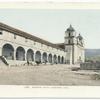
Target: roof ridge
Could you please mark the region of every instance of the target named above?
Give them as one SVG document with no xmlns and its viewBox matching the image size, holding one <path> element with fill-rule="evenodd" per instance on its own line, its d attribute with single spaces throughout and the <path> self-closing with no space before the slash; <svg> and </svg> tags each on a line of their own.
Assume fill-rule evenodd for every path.
<svg viewBox="0 0 100 100">
<path fill-rule="evenodd" d="M 28 38 L 37 42 L 39 42 L 45 44 L 49 46 L 53 46 L 51 47 L 62 49 L 60 48 L 53 43 L 50 42 L 46 40 L 40 38 L 28 33 L 21 30 L 15 28 L 11 26 L 6 25 L 6 24 L 0 22 L 0 29 L 6 30 L 6 31 L 15 33 L 20 36 L 22 36 L 26 38 Z"/>
</svg>

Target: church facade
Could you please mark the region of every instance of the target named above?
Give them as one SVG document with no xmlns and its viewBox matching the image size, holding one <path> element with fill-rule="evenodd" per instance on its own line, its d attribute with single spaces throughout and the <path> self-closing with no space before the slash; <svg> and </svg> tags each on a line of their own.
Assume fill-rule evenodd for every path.
<svg viewBox="0 0 100 100">
<path fill-rule="evenodd" d="M 75 64 L 79 63 L 84 62 L 85 56 L 84 42 L 83 37 L 79 34 L 77 37 L 77 33 L 71 25 L 70 26 L 65 32 L 65 43 L 63 44 L 65 44 L 66 58 L 66 62 L 71 64 Z"/>
<path fill-rule="evenodd" d="M 28 63 L 35 64 L 37 62 L 48 64 L 75 64 L 79 63 L 84 62 L 84 45 L 83 38 L 80 34 L 77 36 L 76 37 L 76 32 L 72 26 L 70 24 L 70 26 L 65 32 L 65 42 L 60 44 L 54 44 L 45 40 L 42 39 L 35 36 L 31 35 L 30 34 L 14 28 L 3 23 L 0 23 L 0 61 L 1 61 L 6 64 L 11 65 L 23 65 Z"/>
</svg>

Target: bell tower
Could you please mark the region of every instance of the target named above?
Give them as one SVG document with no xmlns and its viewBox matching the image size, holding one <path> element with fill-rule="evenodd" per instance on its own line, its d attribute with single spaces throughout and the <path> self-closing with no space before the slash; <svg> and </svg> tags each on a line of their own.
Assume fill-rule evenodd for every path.
<svg viewBox="0 0 100 100">
<path fill-rule="evenodd" d="M 75 40 L 76 34 L 76 33 L 73 27 L 72 26 L 71 24 L 68 29 L 67 27 L 67 30 L 65 32 L 65 40 L 64 44 L 65 44 L 66 58 L 66 63 L 70 64 L 74 64 L 74 46 L 76 42 Z"/>
</svg>

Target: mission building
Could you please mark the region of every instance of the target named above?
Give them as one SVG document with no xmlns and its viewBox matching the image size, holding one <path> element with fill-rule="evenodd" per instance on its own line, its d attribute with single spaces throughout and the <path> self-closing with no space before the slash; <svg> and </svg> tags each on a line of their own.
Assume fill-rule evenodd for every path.
<svg viewBox="0 0 100 100">
<path fill-rule="evenodd" d="M 34 36 L 30 34 L 14 28 L 5 24 L 1 23 L 0 24 L 0 64 L 5 63 L 3 64 L 10 65 L 23 65 L 28 63 L 35 64 L 37 62 L 48 64 L 78 64 L 84 62 L 84 42 L 83 38 L 79 33 L 78 37 L 77 34 L 74 28 L 70 25 L 65 32 L 64 43 L 55 44 L 42 39 L 38 37 Z"/>
</svg>

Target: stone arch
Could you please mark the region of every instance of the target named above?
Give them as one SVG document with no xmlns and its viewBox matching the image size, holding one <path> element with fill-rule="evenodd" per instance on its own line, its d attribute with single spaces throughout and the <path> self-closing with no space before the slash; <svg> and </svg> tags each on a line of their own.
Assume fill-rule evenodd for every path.
<svg viewBox="0 0 100 100">
<path fill-rule="evenodd" d="M 45 51 L 42 56 L 42 60 L 45 64 L 47 61 L 47 53 Z"/>
<path fill-rule="evenodd" d="M 34 61 L 34 53 L 32 49 L 28 49 L 27 52 L 27 61 Z"/>
<path fill-rule="evenodd" d="M 58 63 L 60 63 L 60 56 L 58 56 Z"/>
<path fill-rule="evenodd" d="M 20 48 L 19 46 L 16 50 L 16 60 L 24 61 L 25 59 L 25 52 L 24 48 L 20 46 Z"/>
<path fill-rule="evenodd" d="M 52 63 L 52 54 L 49 54 L 48 57 L 48 62 L 51 63 Z"/>
<path fill-rule="evenodd" d="M 36 51 L 35 56 L 35 61 L 41 62 L 41 52 L 40 51 Z"/>
<path fill-rule="evenodd" d="M 64 64 L 64 57 L 62 55 L 61 59 L 61 63 Z"/>
<path fill-rule="evenodd" d="M 5 58 L 9 60 L 13 60 L 14 58 L 14 49 L 12 45 L 7 43 L 8 44 L 5 44 L 2 48 L 2 56 L 6 57 Z"/>
<path fill-rule="evenodd" d="M 54 62 L 55 63 L 57 64 L 57 56 L 55 54 L 53 58 Z"/>
</svg>

